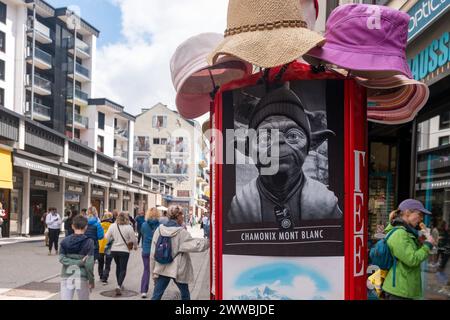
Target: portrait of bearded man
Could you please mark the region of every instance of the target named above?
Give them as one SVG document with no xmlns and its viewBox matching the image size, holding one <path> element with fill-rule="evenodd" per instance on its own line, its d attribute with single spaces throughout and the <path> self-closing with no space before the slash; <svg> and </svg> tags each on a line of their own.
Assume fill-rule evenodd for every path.
<svg viewBox="0 0 450 320">
<path fill-rule="evenodd" d="M 307 111 L 298 96 L 291 90 L 284 86 L 270 92 L 263 97 L 250 115 L 249 129 L 256 130 L 258 143 L 248 147 L 260 149 L 266 144 L 270 149 L 271 139 L 270 130 L 279 130 L 278 140 L 279 146 L 278 171 L 273 175 L 262 175 L 260 170 L 266 166 L 258 160 L 255 165 L 260 174 L 240 189 L 233 198 L 228 215 L 230 224 L 275 222 L 282 229 L 289 229 L 300 224 L 300 220 L 342 219 L 342 212 L 338 204 L 338 200 L 334 193 L 328 189 L 326 185 L 307 176 L 302 168 L 308 155 L 309 151 L 319 146 L 335 133 L 329 130 L 312 131 Z"/>
</svg>

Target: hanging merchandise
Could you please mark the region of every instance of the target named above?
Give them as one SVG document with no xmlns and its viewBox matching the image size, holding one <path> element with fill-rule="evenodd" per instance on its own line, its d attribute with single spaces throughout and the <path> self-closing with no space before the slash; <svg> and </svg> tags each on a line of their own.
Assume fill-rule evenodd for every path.
<svg viewBox="0 0 450 320">
<path fill-rule="evenodd" d="M 314 48 L 305 55 L 304 59 L 315 66 L 323 61 L 350 70 L 352 75 L 368 78 L 383 78 L 401 74 L 411 78 L 411 72 L 406 59 L 406 51 L 408 28 L 410 18 L 408 14 L 385 6 L 358 4 L 350 4 L 340 6 L 333 10 L 326 24 L 326 30 L 325 34 L 326 44 L 320 48 Z"/>
<path fill-rule="evenodd" d="M 325 39 L 319 34 L 308 29 L 308 23 L 303 19 L 302 8 L 299 0 L 285 0 L 282 5 L 271 0 L 230 0 L 228 8 L 227 27 L 225 31 L 225 38 L 208 57 L 209 65 L 216 63 L 221 55 L 230 55 L 238 57 L 260 67 L 269 68 L 286 64 L 297 59 L 316 46 L 324 44 Z"/>
<path fill-rule="evenodd" d="M 189 119 L 196 118 L 210 111 L 210 104 L 212 100 L 210 94 L 216 90 L 216 87 L 236 79 L 239 79 L 252 73 L 252 65 L 235 57 L 223 57 L 216 62 L 213 66 L 209 67 L 206 58 L 209 52 L 215 48 L 223 39 L 222 34 L 212 33 L 204 33 L 190 38 L 181 44 L 176 50 L 171 60 L 171 72 L 173 84 L 177 93 L 176 100 L 177 109 L 182 116 Z"/>
<path fill-rule="evenodd" d="M 356 78 L 358 83 L 368 88 L 367 92 L 368 110 L 368 121 L 377 122 L 387 124 L 400 124 L 408 122 L 414 119 L 417 114 L 427 102 L 430 94 L 429 87 L 423 83 L 406 77 L 402 75 L 398 75 L 389 78 L 371 79 Z"/>
</svg>

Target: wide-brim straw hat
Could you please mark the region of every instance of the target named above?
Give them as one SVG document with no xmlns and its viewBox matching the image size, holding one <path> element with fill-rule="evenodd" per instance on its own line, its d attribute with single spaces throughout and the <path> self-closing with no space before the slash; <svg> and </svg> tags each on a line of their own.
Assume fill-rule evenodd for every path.
<svg viewBox="0 0 450 320">
<path fill-rule="evenodd" d="M 238 57 L 255 65 L 264 68 L 269 68 L 289 63 L 297 59 L 314 47 L 324 45 L 325 39 L 320 34 L 308 29 L 302 14 L 302 7 L 299 0 L 286 0 L 282 1 L 264 0 L 229 0 L 227 26 L 225 33 L 225 38 L 207 58 L 210 65 L 215 64 L 221 55 L 229 55 Z"/>
<path fill-rule="evenodd" d="M 206 59 L 209 52 L 223 40 L 223 35 L 216 33 L 203 33 L 188 39 L 178 46 L 170 62 L 172 81 L 175 89 L 177 93 L 176 98 L 176 105 L 179 112 L 184 118 L 191 119 L 196 118 L 208 112 L 210 108 L 210 103 L 212 100 L 210 93 L 214 91 L 215 87 L 251 74 L 253 68 L 251 64 L 235 57 L 224 57 L 218 60 L 213 66 L 209 66 Z"/>
<path fill-rule="evenodd" d="M 419 111 L 426 105 L 430 94 L 429 87 L 424 83 L 406 77 L 402 75 L 397 75 L 388 78 L 370 79 L 365 79 L 357 77 L 356 81 L 367 88 L 367 99 L 368 103 L 367 112 L 369 121 L 386 124 L 400 124 L 408 122 L 414 119 Z"/>
</svg>

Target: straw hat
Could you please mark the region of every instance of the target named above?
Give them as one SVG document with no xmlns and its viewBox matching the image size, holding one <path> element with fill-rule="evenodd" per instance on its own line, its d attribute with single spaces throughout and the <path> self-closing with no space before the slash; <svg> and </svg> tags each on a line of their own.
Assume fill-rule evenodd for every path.
<svg viewBox="0 0 450 320">
<path fill-rule="evenodd" d="M 356 77 L 356 81 L 367 88 L 367 99 L 368 103 L 367 112 L 369 121 L 387 124 L 400 124 L 408 122 L 414 119 L 417 114 L 427 102 L 430 94 L 428 86 L 424 83 L 408 78 L 402 75 L 397 75 L 388 78 L 370 79 L 365 79 Z"/>
<path fill-rule="evenodd" d="M 184 118 L 191 119 L 196 118 L 208 112 L 210 108 L 210 104 L 212 100 L 210 93 L 215 89 L 214 87 L 252 74 L 252 65 L 235 57 L 223 57 L 216 62 L 213 66 L 209 66 L 206 59 L 208 54 L 212 50 L 224 39 L 223 35 L 215 33 L 202 33 L 188 39 L 178 46 L 171 60 L 170 66 L 173 85 L 177 93 L 176 100 L 176 105 L 179 112 Z"/>
<path fill-rule="evenodd" d="M 282 1 L 264 0 L 230 0 L 228 8 L 227 28 L 225 32 L 225 38 L 207 58 L 210 65 L 214 64 L 221 55 L 230 55 L 238 57 L 259 67 L 268 68 L 285 64 L 295 60 L 316 46 L 324 45 L 325 39 L 319 34 L 307 29 L 307 24 L 303 17 L 301 4 L 299 0 L 286 0 Z"/>
</svg>

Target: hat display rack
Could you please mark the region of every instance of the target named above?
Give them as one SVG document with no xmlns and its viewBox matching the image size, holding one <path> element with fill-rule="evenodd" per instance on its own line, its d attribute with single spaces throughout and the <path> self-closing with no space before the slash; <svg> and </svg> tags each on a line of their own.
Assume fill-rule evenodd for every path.
<svg viewBox="0 0 450 320">
<path fill-rule="evenodd" d="M 285 0 L 282 6 L 270 0 L 229 0 L 228 8 L 227 25 L 224 35 L 209 33 L 198 35 L 187 40 L 178 47 L 171 61 L 172 80 L 177 93 L 176 104 L 178 110 L 183 117 L 190 119 L 196 118 L 209 112 L 215 95 L 219 88 L 225 84 L 252 76 L 260 77 L 259 83 L 264 83 L 267 91 L 271 89 L 271 84 L 279 82 L 292 70 L 309 68 L 314 73 L 334 74 L 340 78 L 354 78 L 362 86 L 367 87 L 368 113 L 368 121 L 386 124 L 399 124 L 411 121 L 429 100 L 429 87 L 423 83 L 413 79 L 406 58 L 406 51 L 409 17 L 406 13 L 385 6 L 361 4 L 348 4 L 339 6 L 332 11 L 326 23 L 326 28 L 324 36 L 312 30 L 318 15 L 319 9 L 317 0 Z"/>
</svg>

